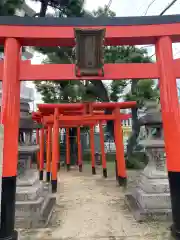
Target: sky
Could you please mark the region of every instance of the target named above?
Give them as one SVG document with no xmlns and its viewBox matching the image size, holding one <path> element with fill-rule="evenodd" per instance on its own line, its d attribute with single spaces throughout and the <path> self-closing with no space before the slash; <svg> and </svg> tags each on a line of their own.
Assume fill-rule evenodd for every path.
<svg viewBox="0 0 180 240">
<path fill-rule="evenodd" d="M 152 1 L 153 0 L 112 0 L 112 3 L 110 9 L 115 12 L 117 16 L 140 16 L 144 15 L 146 10 L 148 6 Z M 147 15 L 157 15 L 172 1 L 170 0 L 156 0 L 150 7 Z M 88 10 L 92 10 L 98 7 L 99 6 L 103 6 L 104 4 L 108 4 L 109 0 L 86 0 L 86 7 Z M 180 1 L 177 1 L 173 7 L 166 13 L 169 14 L 177 14 L 179 11 L 177 10 L 180 10 Z"/>
<path fill-rule="evenodd" d="M 141 16 L 145 15 L 146 12 L 148 7 L 152 1 L 153 0 L 112 0 L 112 5 L 111 3 L 110 9 L 116 13 L 116 16 L 120 17 L 137 16 Z M 159 15 L 161 12 L 172 0 L 155 0 L 153 4 L 150 6 L 146 15 Z M 108 4 L 109 0 L 86 0 L 85 4 L 85 8 L 90 11 L 95 10 L 99 7 L 102 6 L 102 7 L 106 4 Z M 165 13 L 166 15 L 175 14 L 180 14 L 180 0 L 179 0 Z M 174 58 L 176 58 L 180 57 L 180 44 L 174 44 L 173 47 Z M 27 2 L 34 10 L 38 12 L 41 6 L 37 3 L 32 3 L 32 1 L 28 0 L 27 0 Z M 42 58 L 40 54 L 35 54 L 33 60 L 32 58 L 32 63 L 36 64 L 40 63 Z M 152 47 L 148 47 L 149 56 L 150 54 L 151 56 L 154 52 L 154 48 Z M 41 100 L 40 95 L 36 93 L 35 92 L 36 102 L 37 102 Z"/>
<path fill-rule="evenodd" d="M 153 0 L 112 0 L 112 3 L 110 9 L 115 12 L 117 16 L 143 16 L 148 6 L 152 1 Z M 150 7 L 147 15 L 157 15 L 172 1 L 170 0 L 156 0 Z M 100 6 L 105 6 L 103 5 L 108 4 L 109 0 L 86 0 L 85 3 L 85 8 L 91 11 L 96 9 Z M 166 14 L 176 14 L 180 13 L 180 1 L 177 1 Z M 32 1 L 31 0 L 27 0 L 27 3 L 33 8 L 37 11 L 40 9 L 40 5 L 37 3 L 32 3 Z"/>
</svg>

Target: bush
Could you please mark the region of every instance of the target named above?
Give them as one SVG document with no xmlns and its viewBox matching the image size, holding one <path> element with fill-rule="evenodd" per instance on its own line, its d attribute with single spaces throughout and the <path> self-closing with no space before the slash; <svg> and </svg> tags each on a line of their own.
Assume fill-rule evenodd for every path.
<svg viewBox="0 0 180 240">
<path fill-rule="evenodd" d="M 136 151 L 138 152 L 134 152 L 130 158 L 127 158 L 127 156 L 125 156 L 126 160 L 126 167 L 129 169 L 142 169 L 147 165 L 148 161 L 148 159 L 145 153 L 144 152 L 140 152 Z"/>
<path fill-rule="evenodd" d="M 114 162 L 116 158 L 116 154 L 114 153 L 107 153 L 106 156 L 106 161 L 109 162 Z M 91 154 L 92 153 L 88 152 L 84 154 L 83 155 L 83 161 L 87 163 L 90 163 L 91 161 Z"/>
<path fill-rule="evenodd" d="M 144 152 L 134 152 L 131 158 L 129 160 L 125 154 L 126 164 L 127 169 L 142 169 L 147 165 L 148 161 L 148 159 Z M 107 162 L 114 162 L 116 159 L 116 154 L 114 153 L 108 153 L 107 152 L 106 157 Z M 90 163 L 91 161 L 91 154 L 92 153 L 88 152 L 83 155 L 83 161 L 86 163 Z"/>
</svg>

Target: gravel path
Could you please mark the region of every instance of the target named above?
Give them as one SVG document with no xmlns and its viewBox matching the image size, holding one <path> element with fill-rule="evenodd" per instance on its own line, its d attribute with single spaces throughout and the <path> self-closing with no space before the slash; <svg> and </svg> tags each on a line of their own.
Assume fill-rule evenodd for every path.
<svg viewBox="0 0 180 240">
<path fill-rule="evenodd" d="M 103 179 L 100 174 L 93 176 L 85 173 L 81 174 L 73 170 L 70 172 L 61 172 L 59 186 L 57 197 L 57 204 L 49 228 L 43 229 L 21 231 L 22 239 L 25 240 L 31 239 L 56 240 L 133 240 L 157 240 L 155 239 L 161 240 L 168 239 L 168 224 L 152 222 L 150 223 L 137 223 L 127 208 L 124 203 L 124 190 L 117 186 L 114 178 Z M 130 175 L 130 180 L 134 182 L 133 177 Z"/>
</svg>

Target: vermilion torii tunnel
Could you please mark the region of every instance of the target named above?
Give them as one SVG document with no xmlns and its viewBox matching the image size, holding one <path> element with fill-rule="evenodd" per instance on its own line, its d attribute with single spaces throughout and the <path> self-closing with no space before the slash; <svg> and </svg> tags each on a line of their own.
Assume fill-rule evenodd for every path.
<svg viewBox="0 0 180 240">
<path fill-rule="evenodd" d="M 101 103 L 61 104 L 39 104 L 38 106 L 39 112 L 33 114 L 33 119 L 40 123 L 44 126 L 40 131 L 40 156 L 39 160 L 40 180 L 43 180 L 44 156 L 44 128 L 46 127 L 48 129 L 47 137 L 48 135 L 47 144 L 47 162 L 46 166 L 47 174 L 47 179 L 49 182 L 50 174 L 50 170 L 52 169 L 51 175 L 52 191 L 55 192 L 57 191 L 57 173 L 59 157 L 59 128 L 62 127 L 67 129 L 66 134 L 66 147 L 66 160 L 68 171 L 70 168 L 70 160 L 69 137 L 69 132 L 68 128 L 73 127 L 78 127 L 78 160 L 79 170 L 82 171 L 82 158 L 81 154 L 80 133 L 80 126 L 90 126 L 90 144 L 91 152 L 92 174 L 96 174 L 95 163 L 95 154 L 94 131 L 94 126 L 99 124 L 100 130 L 100 135 L 102 158 L 103 172 L 103 176 L 107 178 L 107 172 L 105 155 L 104 144 L 104 135 L 102 125 L 102 121 L 113 120 L 115 125 L 114 130 L 115 142 L 117 146 L 116 149 L 117 175 L 117 179 L 120 185 L 124 185 L 126 182 L 126 171 L 124 155 L 123 136 L 121 125 L 121 121 L 130 116 L 125 114 L 120 113 L 120 109 L 131 108 L 136 107 L 136 102 L 129 102 L 109 103 L 105 103 Z M 49 149 L 51 149 L 51 140 L 50 138 L 52 130 L 53 125 L 52 150 L 52 166 L 50 169 L 50 162 Z M 106 114 L 102 111 L 97 111 L 106 109 L 111 109 L 112 114 Z"/>
<path fill-rule="evenodd" d="M 20 80 L 36 80 L 34 81 L 49 80 L 57 81 L 64 80 L 107 80 L 112 79 L 116 80 L 125 79 L 159 79 L 160 99 L 161 103 L 167 165 L 172 205 L 173 225 L 172 230 L 176 237 L 180 237 L 180 190 L 179 186 L 180 178 L 179 150 L 180 132 L 180 123 L 179 125 L 180 113 L 176 82 L 176 78 L 180 78 L 180 62 L 173 60 L 172 43 L 180 41 L 180 15 L 174 15 L 172 16 L 156 16 L 117 18 L 68 18 L 60 19 L 52 18 L 6 17 L 0 17 L 0 45 L 4 45 L 4 51 L 5 57 L 4 62 L 0 62 L 0 78 L 3 82 L 3 89 L 1 113 L 1 122 L 4 126 L 3 170 L 2 185 L 1 218 L 0 239 L 17 239 L 18 235 L 14 228 L 15 210 L 15 199 L 18 149 L 18 130 L 20 106 Z M 21 62 L 21 46 L 59 46 L 74 47 L 78 40 L 77 34 L 81 35 L 85 42 L 83 32 L 92 37 L 91 32 L 97 40 L 98 48 L 102 43 L 102 36 L 104 39 L 103 44 L 112 46 L 123 45 L 136 45 L 151 44 L 155 45 L 156 51 L 156 63 L 108 64 L 104 64 L 101 58 L 102 52 L 89 46 L 94 41 L 89 41 L 84 52 L 83 59 L 79 54 L 82 49 L 77 48 L 77 55 L 78 57 L 76 65 L 70 64 L 52 64 L 32 65 L 28 62 Z M 99 39 L 96 33 L 99 29 L 101 33 L 101 38 Z M 84 55 L 88 58 L 84 61 Z M 91 51 L 90 57 L 87 53 Z M 89 61 L 89 57 L 93 58 Z"/>
</svg>

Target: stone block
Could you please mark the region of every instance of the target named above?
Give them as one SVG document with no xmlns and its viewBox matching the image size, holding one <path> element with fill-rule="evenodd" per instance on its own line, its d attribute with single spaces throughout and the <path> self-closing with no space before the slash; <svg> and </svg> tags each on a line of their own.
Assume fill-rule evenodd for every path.
<svg viewBox="0 0 180 240">
<path fill-rule="evenodd" d="M 137 201 L 135 197 L 131 194 L 126 194 L 125 201 L 126 205 L 128 206 L 130 210 L 133 214 L 134 218 L 139 222 L 146 221 L 167 221 L 171 222 L 172 220 L 172 212 L 170 208 L 164 209 L 163 208 L 159 209 L 155 208 L 156 209 L 150 209 L 142 208 Z"/>
<path fill-rule="evenodd" d="M 28 157 L 24 157 L 26 158 L 21 157 L 19 158 L 18 163 L 18 168 L 17 166 L 18 172 L 18 176 L 22 176 L 20 175 L 25 174 L 25 173 L 29 168 L 30 170 L 31 157 L 30 156 Z"/>
<path fill-rule="evenodd" d="M 169 209 L 171 208 L 171 204 L 170 194 L 168 193 L 148 193 L 143 191 L 142 189 L 138 188 L 137 188 L 132 195 L 133 195 L 137 202 L 141 207 L 142 208 L 151 210 L 152 209 Z"/>
<path fill-rule="evenodd" d="M 45 198 L 41 197 L 36 200 L 28 201 L 16 201 L 16 217 L 31 217 L 32 215 L 35 216 L 36 214 L 40 214 L 40 212 L 42 205 L 44 201 L 44 199 Z"/>
<path fill-rule="evenodd" d="M 31 186 L 37 182 L 38 180 L 39 182 L 39 176 L 37 171 L 33 169 L 31 169 L 27 171 L 25 175 L 21 176 L 18 176 L 17 179 L 17 187 L 26 186 Z"/>
<path fill-rule="evenodd" d="M 38 151 L 39 151 L 39 145 L 19 145 L 18 147 L 18 151 L 21 157 L 22 156 L 30 156 L 34 153 Z"/>
<path fill-rule="evenodd" d="M 141 175 L 137 186 L 133 189 L 131 193 L 126 194 L 126 202 L 132 211 L 136 219 L 140 221 L 145 220 L 157 220 L 159 219 L 164 220 L 168 220 L 171 216 L 171 204 L 169 184 L 168 179 L 166 165 L 165 163 L 166 157 L 164 146 L 163 133 L 162 123 L 160 119 L 160 114 L 157 109 L 152 110 L 150 106 L 150 109 L 147 109 L 146 114 L 140 118 L 140 122 L 145 126 L 143 139 L 140 140 L 139 144 L 145 147 L 145 153 L 149 160 L 147 165 Z"/>
<path fill-rule="evenodd" d="M 44 186 L 42 182 L 36 182 L 35 184 L 31 186 L 27 186 L 17 187 L 16 190 L 16 201 L 29 201 L 36 200 L 41 196 L 43 196 Z"/>
<path fill-rule="evenodd" d="M 148 164 L 148 166 L 144 169 L 143 174 L 144 175 L 148 178 L 151 179 L 167 179 L 167 172 L 165 171 L 157 171 L 157 168 L 156 170 L 155 166 Z"/>
<path fill-rule="evenodd" d="M 47 199 L 41 198 L 37 200 L 39 201 L 32 201 L 22 205 L 22 203 L 19 204 L 19 210 L 17 207 L 16 212 L 16 223 L 15 221 L 16 228 L 39 228 L 46 227 L 51 218 L 52 213 L 54 204 L 56 203 L 56 198 L 52 195 L 49 194 L 46 198 Z M 27 206 L 28 204 L 29 206 L 29 207 Z"/>
<path fill-rule="evenodd" d="M 34 227 L 32 228 L 41 227 L 45 227 L 49 220 L 56 200 L 54 196 L 51 193 L 51 185 L 52 184 L 41 181 L 41 183 L 38 178 L 38 174 L 36 170 L 30 170 L 24 175 L 19 177 L 17 182 L 16 197 L 16 227 L 23 228 L 27 228 Z"/>
<path fill-rule="evenodd" d="M 16 217 L 16 227 L 23 228 L 40 227 L 44 227 L 50 219 L 53 207 L 56 199 L 52 196 L 51 191 L 51 185 L 39 180 L 39 176 L 37 168 L 32 170 L 31 162 L 32 156 L 39 151 L 39 145 L 32 144 L 32 133 L 35 126 L 32 117 L 29 113 L 29 104 L 24 102 L 21 108 L 19 139 L 18 154 L 19 152 L 18 171 L 17 183 L 16 194 L 16 209 L 15 213 Z"/>
<path fill-rule="evenodd" d="M 143 175 L 142 175 L 140 180 L 139 182 L 139 186 L 144 192 L 149 193 L 169 193 L 169 183 L 167 178 L 164 179 L 160 178 L 147 178 L 147 176 Z"/>
</svg>

